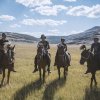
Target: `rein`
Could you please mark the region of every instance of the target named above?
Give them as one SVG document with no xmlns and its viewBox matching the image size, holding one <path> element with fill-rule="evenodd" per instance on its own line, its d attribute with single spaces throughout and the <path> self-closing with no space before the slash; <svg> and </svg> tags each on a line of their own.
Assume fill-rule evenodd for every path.
<svg viewBox="0 0 100 100">
<path fill-rule="evenodd" d="M 90 56 L 90 51 L 88 57 L 81 56 L 82 58 L 88 60 Z"/>
</svg>

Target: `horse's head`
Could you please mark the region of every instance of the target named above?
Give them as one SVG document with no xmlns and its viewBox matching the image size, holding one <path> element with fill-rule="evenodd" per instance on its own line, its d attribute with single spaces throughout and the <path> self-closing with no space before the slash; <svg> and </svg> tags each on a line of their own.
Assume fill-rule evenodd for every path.
<svg viewBox="0 0 100 100">
<path fill-rule="evenodd" d="M 83 65 L 84 65 L 84 64 L 90 57 L 90 55 L 91 53 L 89 49 L 87 50 L 88 49 L 84 49 L 81 54 L 80 64 Z"/>
<path fill-rule="evenodd" d="M 64 54 L 64 46 L 61 44 L 59 44 L 58 47 L 58 53 L 63 54 Z"/>
</svg>

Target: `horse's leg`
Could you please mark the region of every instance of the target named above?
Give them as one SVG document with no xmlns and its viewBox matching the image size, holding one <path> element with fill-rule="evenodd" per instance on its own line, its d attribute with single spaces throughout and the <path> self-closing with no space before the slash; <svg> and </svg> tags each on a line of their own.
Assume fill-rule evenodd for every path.
<svg viewBox="0 0 100 100">
<path fill-rule="evenodd" d="M 4 81 L 5 75 L 5 69 L 3 69 L 3 77 L 1 82 L 1 86 L 2 86 Z"/>
<path fill-rule="evenodd" d="M 7 84 L 9 84 L 10 72 L 11 72 L 8 68 L 8 73 L 7 80 Z"/>
<path fill-rule="evenodd" d="M 43 83 L 45 83 L 45 67 L 43 70 Z"/>
<path fill-rule="evenodd" d="M 40 80 L 42 80 L 41 77 L 41 68 L 39 68 L 39 70 Z"/>
<path fill-rule="evenodd" d="M 91 72 L 92 75 L 91 80 L 90 87 L 92 88 L 94 77 L 94 73 Z"/>
<path fill-rule="evenodd" d="M 64 67 L 64 79 L 66 79 L 68 68 L 69 67 Z"/>
<path fill-rule="evenodd" d="M 93 77 L 95 85 L 96 87 L 97 85 L 96 76 L 95 78 L 96 71 L 95 73 L 94 71 Z"/>
<path fill-rule="evenodd" d="M 60 81 L 60 67 L 57 67 L 58 71 L 59 79 Z"/>
</svg>

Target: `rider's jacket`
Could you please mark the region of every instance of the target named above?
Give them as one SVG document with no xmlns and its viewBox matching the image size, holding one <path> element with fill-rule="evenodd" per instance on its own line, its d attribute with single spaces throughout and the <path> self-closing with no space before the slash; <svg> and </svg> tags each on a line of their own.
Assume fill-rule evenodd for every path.
<svg viewBox="0 0 100 100">
<path fill-rule="evenodd" d="M 46 41 L 41 41 L 38 43 L 38 47 L 42 44 L 45 50 L 46 48 L 46 50 L 50 49 L 50 47 L 49 42 L 45 40 Z"/>
<path fill-rule="evenodd" d="M 6 42 L 10 42 L 7 40 L 0 39 L 0 51 L 4 50 L 4 46 Z"/>
<path fill-rule="evenodd" d="M 91 46 L 91 52 L 95 52 L 93 53 L 96 54 L 100 53 L 100 43 L 93 43 Z"/>
<path fill-rule="evenodd" d="M 66 43 L 62 43 L 58 44 L 59 47 L 61 44 L 64 48 L 65 53 L 67 51 L 67 47 Z"/>
</svg>

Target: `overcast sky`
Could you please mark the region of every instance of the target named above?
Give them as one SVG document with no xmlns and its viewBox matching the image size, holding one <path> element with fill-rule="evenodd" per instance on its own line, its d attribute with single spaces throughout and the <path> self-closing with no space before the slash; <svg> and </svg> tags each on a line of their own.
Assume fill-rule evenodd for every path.
<svg viewBox="0 0 100 100">
<path fill-rule="evenodd" d="M 95 26 L 100 26 L 100 0 L 0 0 L 0 31 L 4 31 L 17 32 L 23 33 L 31 35 L 38 37 L 42 34 L 49 35 L 66 35 L 78 33 Z"/>
</svg>

